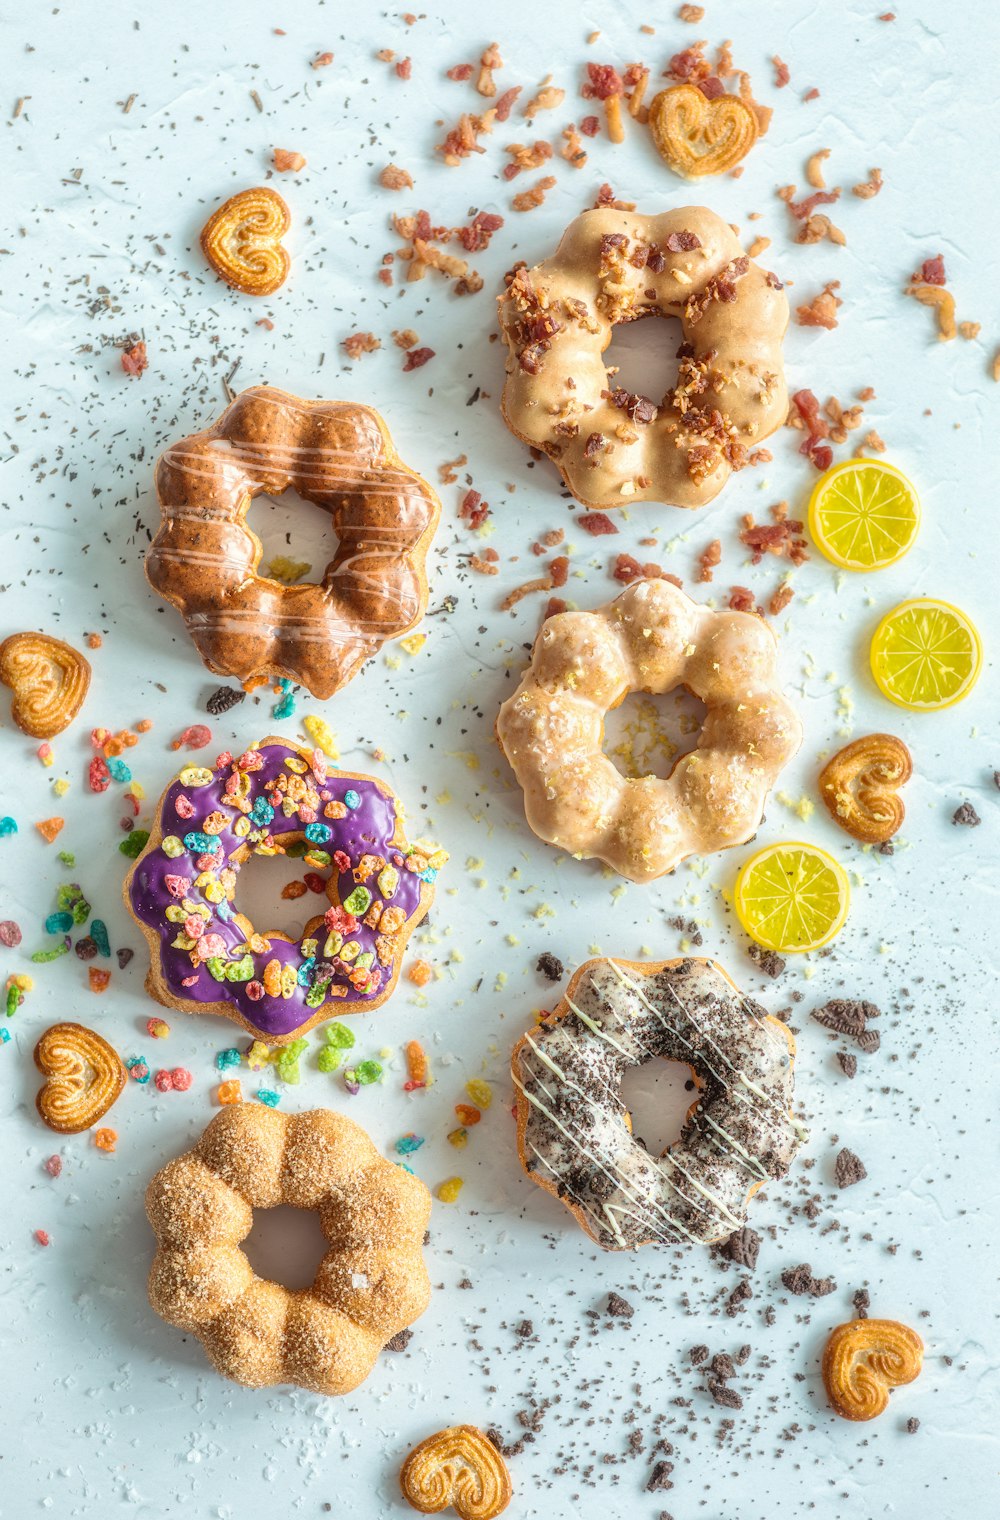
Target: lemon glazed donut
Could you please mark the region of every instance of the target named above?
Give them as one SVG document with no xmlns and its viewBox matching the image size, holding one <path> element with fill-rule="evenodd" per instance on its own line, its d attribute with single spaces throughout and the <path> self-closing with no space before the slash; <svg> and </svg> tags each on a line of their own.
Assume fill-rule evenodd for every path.
<svg viewBox="0 0 1000 1520">
<path fill-rule="evenodd" d="M 604 208 L 586 211 L 570 224 L 552 257 L 532 269 L 516 268 L 499 303 L 500 328 L 508 348 L 502 410 L 509 428 L 524 442 L 544 451 L 555 462 L 569 491 L 586 506 L 608 509 L 646 500 L 697 508 L 714 499 L 732 472 L 747 463 L 748 453 L 784 423 L 788 408 L 780 345 L 788 322 L 788 302 L 777 276 L 760 268 L 744 252 L 733 228 L 705 207 L 684 207 L 651 217 Z M 677 384 L 659 401 L 618 388 L 603 359 L 616 325 L 652 315 L 679 318 L 682 340 Z"/>
<path fill-rule="evenodd" d="M 778 684 L 775 640 L 768 626 L 755 615 L 703 607 L 664 579 L 635 581 L 619 598 L 597 610 L 559 613 L 544 623 L 517 691 L 502 705 L 496 726 L 498 740 L 523 789 L 527 821 L 538 837 L 581 858 L 598 858 L 634 882 L 650 881 L 674 869 L 688 855 L 724 849 L 747 841 L 759 827 L 767 794 L 779 771 L 801 743 L 801 724 Z M 696 749 L 678 759 L 668 778 L 625 779 L 602 750 L 605 715 L 631 692 L 666 694 L 681 685 L 698 696 L 708 708 Z"/>
<path fill-rule="evenodd" d="M 218 1372 L 252 1389 L 285 1382 L 328 1395 L 349 1393 L 368 1376 L 387 1341 L 421 1315 L 430 1301 L 430 1282 L 420 1253 L 431 1207 L 430 1193 L 414 1175 L 381 1157 L 364 1131 L 347 1117 L 322 1108 L 290 1116 L 256 1103 L 239 1103 L 219 1112 L 192 1150 L 165 1165 L 146 1188 L 146 1211 L 159 1243 L 147 1284 L 151 1306 L 167 1323 L 197 1336 Z M 252 1229 L 254 1210 L 282 1205 L 316 1211 L 329 1246 L 310 1289 L 296 1292 L 256 1276 L 240 1244 Z"/>
<path fill-rule="evenodd" d="M 169 447 L 158 461 L 155 480 L 163 520 L 144 562 L 151 587 L 180 611 L 203 662 L 214 672 L 239 678 L 248 688 L 279 677 L 304 684 L 316 698 L 330 698 L 382 645 L 416 625 L 427 606 L 426 556 L 440 513 L 440 502 L 429 484 L 400 461 L 384 423 L 374 409 L 348 402 L 306 401 L 275 388 L 258 387 L 242 392 L 212 426 Z M 287 584 L 257 574 L 263 544 L 246 524 L 246 513 L 256 495 L 278 496 L 290 488 L 329 515 L 338 546 L 319 583 Z"/>
<path fill-rule="evenodd" d="M 791 1114 L 795 1041 L 786 1026 L 741 994 L 724 970 L 712 960 L 685 959 L 646 964 L 605 958 L 589 961 L 576 972 L 552 1018 L 520 1039 L 512 1056 L 520 1160 L 528 1178 L 561 1200 L 589 1236 L 606 1250 L 631 1250 L 645 1244 L 713 1244 L 745 1225 L 749 1201 L 761 1186 L 784 1175 L 808 1132 Z M 689 1065 L 698 1091 L 676 1142 L 657 1158 L 634 1136 L 621 1089 L 625 1072 L 655 1058 Z"/>
</svg>

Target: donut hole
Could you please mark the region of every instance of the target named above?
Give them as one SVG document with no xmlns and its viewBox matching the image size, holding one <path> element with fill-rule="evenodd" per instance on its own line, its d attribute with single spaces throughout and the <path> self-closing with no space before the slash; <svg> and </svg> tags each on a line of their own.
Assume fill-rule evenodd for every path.
<svg viewBox="0 0 1000 1520">
<path fill-rule="evenodd" d="M 618 323 L 613 330 L 611 342 L 604 354 L 604 363 L 610 369 L 617 368 L 617 372 L 609 376 L 609 388 L 619 388 L 650 399 L 658 404 L 677 386 L 679 362 L 677 352 L 682 339 L 679 324 L 664 319 L 652 320 L 644 317 L 630 322 Z"/>
<path fill-rule="evenodd" d="M 315 1280 L 320 1263 L 329 1249 L 329 1243 L 323 1234 L 318 1213 L 315 1209 L 301 1209 L 286 1205 L 278 1205 L 271 1208 L 255 1210 L 252 1228 L 241 1246 L 257 1276 L 294 1291 L 309 1288 Z"/>
<path fill-rule="evenodd" d="M 640 1067 L 630 1068 L 624 1074 L 621 1091 L 622 1098 L 631 1116 L 633 1138 L 653 1155 L 660 1155 L 678 1139 L 687 1112 L 696 1097 L 696 1091 L 689 1066 L 679 1062 L 652 1059 Z"/>
<path fill-rule="evenodd" d="M 309 566 L 291 583 L 285 575 L 274 577 L 287 583 L 301 584 L 322 582 L 324 571 L 335 555 L 338 542 L 330 514 L 290 488 L 277 497 L 260 494 L 252 499 L 244 520 L 246 525 L 262 543 L 262 551 L 257 573 L 266 578 L 273 561 L 283 559 Z"/>
<path fill-rule="evenodd" d="M 314 868 L 307 866 L 301 857 L 295 858 L 281 854 L 270 856 L 251 854 L 240 868 L 233 908 L 248 919 L 258 933 L 281 932 L 293 940 L 300 940 L 308 921 L 326 910 L 329 905 L 327 898 L 307 888 L 302 895 L 292 898 L 281 897 L 282 890 L 292 882 L 302 884 L 305 873 L 312 874 Z M 315 872 L 325 878 L 327 873 Z"/>
<path fill-rule="evenodd" d="M 685 688 L 680 687 L 669 693 L 655 696 L 645 692 L 632 692 L 605 716 L 603 751 L 622 776 L 631 779 L 652 775 L 662 779 L 667 777 L 680 757 L 696 747 L 707 710 L 705 703 Z"/>
</svg>

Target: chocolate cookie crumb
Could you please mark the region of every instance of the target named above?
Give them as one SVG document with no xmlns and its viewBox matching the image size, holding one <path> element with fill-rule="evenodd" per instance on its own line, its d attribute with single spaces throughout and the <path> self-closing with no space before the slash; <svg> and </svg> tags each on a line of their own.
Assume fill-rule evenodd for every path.
<svg viewBox="0 0 1000 1520">
<path fill-rule="evenodd" d="M 724 1407 L 740 1410 L 743 1406 L 742 1396 L 734 1389 L 727 1387 L 724 1383 L 716 1381 L 709 1381 L 708 1390 L 714 1402 Z"/>
<path fill-rule="evenodd" d="M 965 801 L 958 807 L 953 815 L 952 822 L 956 825 L 975 827 L 980 825 L 981 819 L 971 802 Z"/>
<path fill-rule="evenodd" d="M 606 1309 L 606 1314 L 616 1318 L 631 1318 L 634 1313 L 634 1307 L 618 1293 L 613 1291 L 609 1293 Z"/>
<path fill-rule="evenodd" d="M 770 978 L 774 979 L 781 975 L 785 969 L 786 961 L 774 951 L 765 949 L 757 944 L 751 943 L 748 947 L 748 954 L 761 971 Z"/>
<path fill-rule="evenodd" d="M 843 1052 L 838 1052 L 837 1059 L 844 1074 L 851 1079 L 855 1077 L 857 1070 L 857 1057 L 851 1053 Z"/>
<path fill-rule="evenodd" d="M 862 1161 L 853 1151 L 845 1147 L 838 1153 L 835 1163 L 835 1180 L 837 1187 L 842 1189 L 854 1185 L 867 1177 L 867 1171 Z"/>
<path fill-rule="evenodd" d="M 781 1280 L 786 1289 L 794 1295 L 806 1295 L 818 1297 L 826 1296 L 836 1290 L 836 1281 L 831 1277 L 819 1279 L 813 1277 L 810 1263 L 804 1263 L 794 1267 L 784 1269 L 781 1274 Z"/>
<path fill-rule="evenodd" d="M 515 1327 L 515 1334 L 519 1339 L 524 1340 L 533 1336 L 534 1332 L 533 1322 L 529 1319 L 525 1318 Z"/>
<path fill-rule="evenodd" d="M 747 1300 L 751 1299 L 753 1295 L 748 1279 L 743 1278 L 732 1291 L 726 1303 L 725 1310 L 726 1317 L 735 1317 Z"/>
<path fill-rule="evenodd" d="M 391 1337 L 386 1343 L 385 1349 L 395 1352 L 400 1352 L 406 1349 L 410 1342 L 414 1333 L 412 1329 L 408 1328 L 404 1328 Z"/>
<path fill-rule="evenodd" d="M 749 1226 L 745 1226 L 732 1234 L 722 1245 L 722 1254 L 736 1264 L 752 1271 L 756 1269 L 761 1240 L 760 1235 Z"/>
<path fill-rule="evenodd" d="M 673 1464 L 665 1460 L 660 1460 L 653 1467 L 645 1487 L 647 1492 L 665 1491 L 673 1487 L 670 1475 L 673 1469 Z"/>
<path fill-rule="evenodd" d="M 868 1311 L 870 1307 L 870 1296 L 867 1289 L 862 1288 L 855 1291 L 853 1298 L 853 1302 L 857 1319 L 866 1319 L 868 1316 Z"/>
<path fill-rule="evenodd" d="M 914 1434 L 918 1431 L 920 1424 L 919 1418 L 911 1417 L 906 1420 L 906 1431 L 910 1434 Z"/>
<path fill-rule="evenodd" d="M 689 1357 L 692 1364 L 697 1366 L 707 1358 L 709 1354 L 709 1349 L 707 1345 L 699 1343 L 691 1348 L 689 1352 Z"/>
<path fill-rule="evenodd" d="M 564 965 L 555 955 L 545 952 L 540 955 L 536 964 L 536 970 L 550 981 L 555 982 L 560 981 L 564 974 Z"/>
<path fill-rule="evenodd" d="M 134 951 L 127 947 L 116 950 L 116 955 L 117 961 L 120 969 L 125 969 L 134 957 Z"/>
<path fill-rule="evenodd" d="M 880 1048 L 880 1033 L 876 1030 L 864 1030 L 857 1038 L 857 1044 L 859 1048 L 865 1054 L 872 1054 L 877 1052 Z"/>
<path fill-rule="evenodd" d="M 710 1364 L 711 1372 L 717 1380 L 724 1382 L 735 1377 L 735 1367 L 732 1357 L 725 1353 L 715 1353 Z"/>
<path fill-rule="evenodd" d="M 220 716 L 245 700 L 247 693 L 243 690 L 225 686 L 221 686 L 213 692 L 207 700 L 206 707 L 209 714 L 213 716 Z"/>
<path fill-rule="evenodd" d="M 880 1010 L 872 1003 L 862 1000 L 840 999 L 832 999 L 812 1013 L 811 1017 L 825 1028 L 833 1032 L 856 1039 L 865 1032 L 867 1021 L 880 1016 Z"/>
</svg>

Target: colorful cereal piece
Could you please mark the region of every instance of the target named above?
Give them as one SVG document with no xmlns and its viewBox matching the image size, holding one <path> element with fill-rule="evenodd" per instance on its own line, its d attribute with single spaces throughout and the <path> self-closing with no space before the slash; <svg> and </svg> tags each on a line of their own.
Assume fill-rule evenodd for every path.
<svg viewBox="0 0 1000 1520">
<path fill-rule="evenodd" d="M 472 1078 L 466 1084 L 465 1091 L 473 1103 L 481 1110 L 488 1110 L 492 1101 L 492 1090 L 485 1080 L 477 1078 Z"/>
<path fill-rule="evenodd" d="M 110 983 L 111 977 L 110 971 L 94 967 L 88 967 L 88 976 L 89 990 L 94 993 L 99 993 L 105 991 Z"/>
<path fill-rule="evenodd" d="M 163 1039 L 168 1037 L 170 1033 L 170 1026 L 163 1018 L 154 1016 L 147 1020 L 146 1029 L 148 1035 L 153 1038 Z"/>
<path fill-rule="evenodd" d="M 371 1059 L 360 1062 L 355 1069 L 356 1079 L 360 1085 L 371 1085 L 379 1081 L 383 1074 L 383 1069 L 379 1062 Z"/>
<path fill-rule="evenodd" d="M 15 819 L 8 815 L 0 817 L 0 837 L 9 837 L 17 834 L 18 830 L 18 826 Z"/>
<path fill-rule="evenodd" d="M 411 963 L 407 973 L 407 979 L 418 987 L 423 987 L 431 980 L 433 973 L 433 968 L 430 963 L 421 958 Z"/>
<path fill-rule="evenodd" d="M 216 1056 L 216 1066 L 219 1071 L 224 1072 L 239 1067 L 242 1063 L 242 1054 L 239 1049 L 232 1047 L 218 1052 Z"/>
<path fill-rule="evenodd" d="M 57 1154 L 53 1154 L 44 1162 L 44 1168 L 48 1175 L 54 1178 L 58 1178 L 62 1172 L 63 1166 L 62 1158 Z"/>
<path fill-rule="evenodd" d="M 258 1100 L 262 1103 L 271 1108 L 277 1107 L 280 1102 L 280 1093 L 271 1089 L 259 1088 L 256 1095 Z"/>
<path fill-rule="evenodd" d="M 102 1127 L 94 1131 L 94 1142 L 98 1149 L 110 1153 L 115 1151 L 118 1135 L 114 1129 Z"/>
<path fill-rule="evenodd" d="M 66 821 L 61 817 L 55 816 L 35 823 L 35 827 L 44 840 L 48 843 L 52 843 L 64 827 Z"/>
<path fill-rule="evenodd" d="M 437 1191 L 438 1198 L 443 1202 L 450 1203 L 456 1200 L 464 1184 L 462 1178 L 456 1176 L 448 1179 L 440 1185 Z"/>
<path fill-rule="evenodd" d="M 130 1078 L 141 1085 L 147 1084 L 151 1075 L 149 1066 L 143 1058 L 138 1056 L 131 1056 L 124 1061 Z"/>
<path fill-rule="evenodd" d="M 141 854 L 149 838 L 149 830 L 134 829 L 118 844 L 119 851 L 128 858 L 135 859 Z M 166 853 L 180 854 L 183 850 L 179 847 L 176 851 L 166 851 L 166 839 L 162 843 Z M 180 847 L 180 840 L 175 842 Z"/>
<path fill-rule="evenodd" d="M 467 1144 L 468 1136 L 467 1129 L 463 1127 L 459 1127 L 449 1133 L 447 1137 L 449 1143 L 458 1148 L 463 1148 Z"/>
<path fill-rule="evenodd" d="M 96 946 L 99 954 L 103 957 L 110 957 L 111 951 L 107 927 L 103 920 L 95 918 L 90 925 L 90 935 Z"/>
<path fill-rule="evenodd" d="M 227 1105 L 242 1102 L 243 1096 L 241 1082 L 237 1079 L 230 1079 L 218 1085 L 216 1096 L 220 1105 Z"/>
<path fill-rule="evenodd" d="M 406 1043 L 404 1050 L 407 1066 L 408 1079 L 404 1084 L 404 1090 L 410 1091 L 428 1086 L 429 1080 L 429 1067 L 427 1057 L 421 1045 L 418 1041 L 413 1040 Z"/>
<path fill-rule="evenodd" d="M 398 1154 L 405 1155 L 413 1154 L 422 1147 L 425 1142 L 424 1137 L 419 1136 L 412 1132 L 408 1132 L 395 1142 L 395 1149 Z"/>
<path fill-rule="evenodd" d="M 455 1113 L 464 1127 L 472 1127 L 480 1122 L 482 1115 L 478 1108 L 463 1103 L 455 1104 Z"/>
</svg>

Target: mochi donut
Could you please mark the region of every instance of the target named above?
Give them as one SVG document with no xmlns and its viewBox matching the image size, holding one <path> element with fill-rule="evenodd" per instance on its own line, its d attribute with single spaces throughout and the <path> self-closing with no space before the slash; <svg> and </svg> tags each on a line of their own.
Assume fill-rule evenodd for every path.
<svg viewBox="0 0 1000 1520">
<path fill-rule="evenodd" d="M 704 506 L 717 495 L 732 472 L 746 465 L 751 451 L 784 423 L 788 408 L 781 347 L 790 312 L 781 281 L 748 258 L 731 226 L 705 207 L 682 207 L 649 217 L 608 208 L 588 209 L 568 226 L 553 256 L 532 268 L 516 267 L 499 302 L 499 324 L 508 351 L 501 412 L 513 434 L 553 459 L 569 492 L 588 507 L 608 509 L 648 500 L 689 508 Z M 632 393 L 618 386 L 603 357 L 617 325 L 650 316 L 677 318 L 681 329 L 677 383 L 660 399 Z M 674 349 L 674 335 L 664 329 L 664 342 Z"/>
<path fill-rule="evenodd" d="M 430 907 L 444 852 L 410 846 L 403 830 L 402 806 L 385 782 L 325 766 L 322 756 L 276 737 L 261 739 L 240 756 L 220 755 L 214 769 L 187 764 L 161 797 L 155 827 L 124 883 L 125 904 L 149 943 L 151 964 L 145 987 L 156 1001 L 185 1012 L 221 1015 L 273 1045 L 285 1044 L 325 1019 L 377 1009 L 394 991 L 407 941 Z M 238 906 L 238 873 L 250 856 L 274 856 L 301 851 L 305 871 L 327 872 L 325 910 L 310 919 L 298 943 L 278 931 L 257 932 Z"/>
<path fill-rule="evenodd" d="M 614 601 L 593 611 L 569 611 L 545 620 L 517 690 L 502 706 L 496 724 L 497 739 L 524 792 L 526 820 L 539 838 L 580 858 L 597 858 L 635 882 L 651 881 L 674 869 L 684 858 L 745 843 L 758 829 L 769 788 L 801 742 L 801 723 L 780 689 L 775 638 L 763 620 L 747 613 L 704 608 L 663 578 L 637 581 Z M 602 750 L 605 715 L 631 692 L 664 694 L 682 686 L 703 700 L 707 710 L 696 749 L 678 759 L 668 777 L 624 778 Z"/>
<path fill-rule="evenodd" d="M 602 958 L 586 962 L 572 978 L 558 1009 L 519 1041 L 512 1056 L 519 1156 L 528 1178 L 563 1202 L 590 1238 L 606 1250 L 631 1250 L 645 1244 L 712 1244 L 745 1225 L 749 1201 L 761 1186 L 784 1175 L 808 1132 L 791 1113 L 795 1043 L 787 1027 L 741 993 L 723 969 L 712 960 L 686 959 L 649 963 Z M 635 1135 L 621 1089 L 625 1073 L 655 1058 L 689 1065 L 697 1091 L 678 1138 L 660 1157 L 652 1155 Z"/>
<path fill-rule="evenodd" d="M 158 1241 L 148 1283 L 150 1305 L 166 1322 L 198 1337 L 217 1372 L 252 1389 L 286 1382 L 326 1396 L 348 1394 L 368 1376 L 386 1342 L 423 1313 L 430 1300 L 430 1283 L 421 1252 L 432 1200 L 424 1184 L 405 1169 L 382 1158 L 365 1132 L 347 1116 L 323 1109 L 287 1115 L 248 1101 L 218 1112 L 192 1150 L 166 1164 L 150 1182 L 145 1195 L 146 1211 Z M 310 1289 L 298 1292 L 256 1276 L 240 1246 L 252 1228 L 255 1210 L 283 1205 L 316 1211 L 329 1246 Z"/>
</svg>

